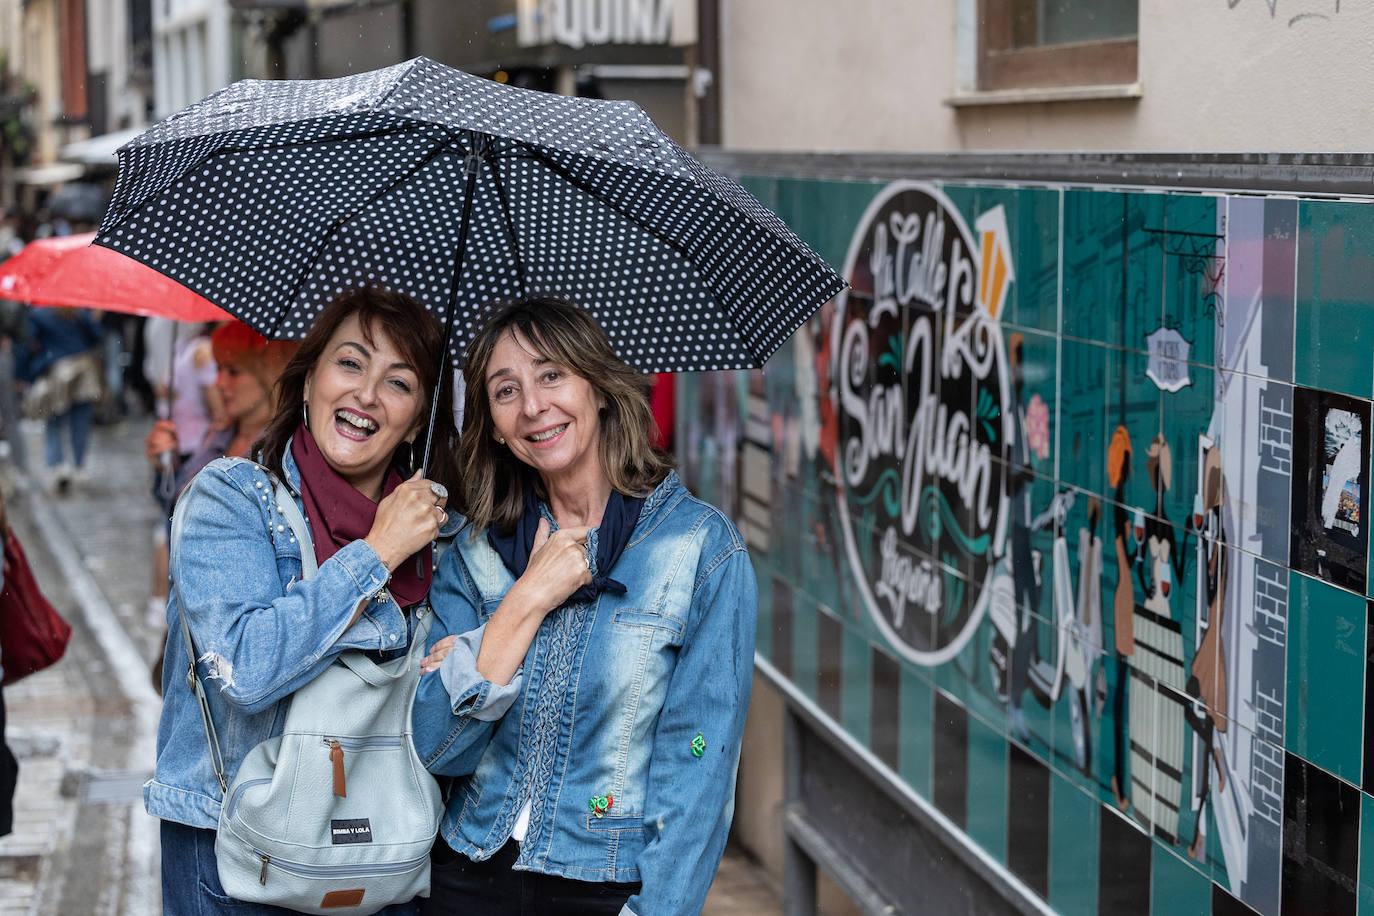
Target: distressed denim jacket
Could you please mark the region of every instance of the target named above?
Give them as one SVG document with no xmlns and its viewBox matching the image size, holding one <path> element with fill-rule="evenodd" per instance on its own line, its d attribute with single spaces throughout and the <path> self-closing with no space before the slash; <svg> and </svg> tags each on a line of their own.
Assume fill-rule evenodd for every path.
<svg viewBox="0 0 1374 916">
<path fill-rule="evenodd" d="M 699 912 L 716 871 L 730 826 L 739 749 L 752 681 L 757 592 L 754 572 L 740 534 L 723 513 L 696 499 L 671 475 L 646 499 L 632 536 L 610 575 L 628 588 L 624 596 L 605 591 L 592 603 L 566 605 L 545 617 L 519 671 L 508 685 L 496 686 L 476 673 L 475 661 L 485 623 L 514 581 L 484 535 L 462 530 L 439 564 L 430 598 L 437 617 L 429 641 L 463 633 L 437 673 L 422 677 L 414 712 L 416 748 L 433 773 L 457 776 L 440 833 L 452 848 L 476 860 L 487 859 L 507 841 L 521 807 L 531 804 L 530 819 L 515 867 L 589 882 L 644 882 L 626 909 L 640 916 Z M 594 528 L 589 553 L 596 556 Z"/>
<path fill-rule="evenodd" d="M 188 666 L 179 617 L 186 613 L 223 756 L 226 779 L 231 780 L 249 749 L 280 732 L 289 696 L 324 670 L 344 649 L 391 650 L 408 646 L 407 620 L 385 589 L 390 574 L 369 545 L 360 539 L 348 544 L 322 564 L 313 578 L 301 582 L 301 549 L 276 504 L 273 478 L 251 460 L 225 457 L 208 464 L 181 497 L 187 523 L 171 558 L 173 585 L 167 608 L 169 632 L 162 682 L 164 700 L 158 732 L 155 776 L 144 788 L 146 811 L 157 817 L 205 829 L 217 826 L 222 792 L 212 768 L 200 710 L 186 679 Z M 299 502 L 299 472 L 287 446 L 284 462 L 288 486 Z M 369 602 L 359 620 L 347 626 L 358 603 Z"/>
</svg>

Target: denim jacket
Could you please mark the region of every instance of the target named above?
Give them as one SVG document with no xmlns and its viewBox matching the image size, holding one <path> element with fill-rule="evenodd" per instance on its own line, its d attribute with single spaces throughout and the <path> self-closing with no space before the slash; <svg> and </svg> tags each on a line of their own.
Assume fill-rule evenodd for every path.
<svg viewBox="0 0 1374 916">
<path fill-rule="evenodd" d="M 155 775 L 144 787 L 145 807 L 151 815 L 199 828 L 217 826 L 222 792 L 213 770 L 198 704 L 187 682 L 187 657 L 180 631 L 180 614 L 186 613 L 223 758 L 225 778 L 231 781 L 245 755 L 258 743 L 280 733 L 289 695 L 319 674 L 345 649 L 392 650 L 408 646 L 408 622 L 386 590 L 389 572 L 366 541 L 352 541 L 322 564 L 314 577 L 301 582 L 301 549 L 276 503 L 273 478 L 257 464 L 242 458 L 224 458 L 211 462 L 192 482 L 181 498 L 187 522 L 171 558 L 172 587 L 167 610 L 169 631 L 162 683 L 164 699 L 158 731 Z M 284 460 L 287 483 L 299 503 L 299 473 L 288 446 Z M 357 622 L 347 625 L 360 601 L 368 602 Z"/>
<path fill-rule="evenodd" d="M 484 626 L 514 580 L 483 534 L 462 530 L 439 564 L 430 597 L 436 615 L 430 641 L 462 633 L 437 673 L 422 677 L 414 710 L 415 747 L 433 773 L 457 777 L 440 833 L 451 847 L 475 860 L 487 859 L 507 841 L 520 809 L 529 801 L 531 818 L 514 867 L 586 881 L 643 883 L 625 909 L 640 916 L 699 912 L 718 866 L 730 826 L 741 737 L 751 689 L 757 602 L 755 575 L 740 534 L 723 513 L 693 498 L 672 473 L 646 500 L 632 536 L 610 575 L 628 588 L 624 596 L 605 591 L 592 603 L 566 605 L 545 617 L 518 673 L 503 687 L 482 679 L 474 666 Z M 594 799 L 605 796 L 605 811 L 593 811 Z M 594 528 L 588 554 L 596 556 Z"/>
</svg>

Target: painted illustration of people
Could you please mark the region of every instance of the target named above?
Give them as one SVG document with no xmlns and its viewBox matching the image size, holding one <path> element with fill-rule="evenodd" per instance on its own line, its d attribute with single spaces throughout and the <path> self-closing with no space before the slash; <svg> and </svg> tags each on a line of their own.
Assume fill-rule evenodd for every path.
<svg viewBox="0 0 1374 916">
<path fill-rule="evenodd" d="M 1087 504 L 1087 526 L 1079 528 L 1077 549 L 1078 579 L 1074 610 L 1072 647 L 1067 654 L 1065 671 L 1072 686 L 1070 715 L 1074 739 L 1075 762 L 1085 774 L 1091 775 L 1091 721 L 1094 703 L 1090 699 L 1095 693 L 1097 714 L 1100 714 L 1106 691 L 1105 676 L 1099 659 L 1103 648 L 1101 578 L 1103 559 L 1103 543 L 1097 531 L 1102 513 L 1100 499 L 1092 495 Z M 1067 555 L 1063 563 L 1067 575 Z"/>
<path fill-rule="evenodd" d="M 1128 692 L 1126 672 L 1129 658 L 1134 654 L 1134 617 L 1135 599 L 1132 572 L 1138 540 L 1134 535 L 1132 518 L 1125 502 L 1125 487 L 1131 471 L 1132 446 L 1129 434 L 1124 426 L 1118 426 L 1114 432 L 1108 453 L 1108 481 L 1114 492 L 1112 536 L 1117 569 L 1116 586 L 1113 597 L 1114 643 L 1118 673 L 1112 696 L 1112 703 L 1115 726 L 1115 772 L 1110 783 L 1118 806 L 1123 811 L 1130 807 L 1126 791 L 1129 784 L 1129 747 L 1130 735 L 1127 717 Z"/>
<path fill-rule="evenodd" d="M 1137 815 L 1160 837 L 1171 843 L 1177 840 L 1182 787 L 1185 723 L 1183 642 L 1181 624 L 1172 611 L 1172 600 L 1187 561 L 1165 512 L 1165 495 L 1172 484 L 1172 454 L 1165 436 L 1157 435 L 1151 442 L 1147 458 L 1147 472 L 1156 497 L 1154 514 L 1144 521 L 1144 564 L 1136 569 L 1146 598 L 1135 610 L 1133 637 L 1136 650 L 1131 670 L 1130 739 L 1133 753 L 1131 801 Z"/>
<path fill-rule="evenodd" d="M 1033 476 L 1023 400 L 1024 386 L 1023 335 L 1013 334 L 1008 337 L 1008 356 L 1012 391 L 1010 407 L 1014 419 L 1012 436 L 1009 446 L 1010 469 L 1006 479 L 1010 510 L 1010 556 L 1015 602 L 1016 623 L 1008 681 L 1008 727 L 1012 734 L 1024 742 L 1030 738 L 1022 706 L 1032 660 L 1038 656 L 1038 629 L 1034 624 L 1034 611 L 1039 605 L 1039 587 L 1034 566 L 1031 538 L 1032 525 L 1031 484 Z"/>
<path fill-rule="evenodd" d="M 1186 693 L 1196 701 L 1186 709 L 1187 722 L 1194 729 L 1203 748 L 1200 780 L 1195 777 L 1196 790 L 1194 801 L 1198 816 L 1193 839 L 1188 851 L 1194 860 L 1201 860 L 1205 853 L 1205 819 L 1211 791 L 1211 759 L 1215 758 L 1218 790 L 1225 789 L 1225 764 L 1215 735 L 1226 733 L 1228 704 L 1226 652 L 1222 639 L 1228 575 L 1227 541 L 1222 516 L 1226 493 L 1221 451 L 1217 445 L 1205 449 L 1198 510 L 1191 522 L 1197 528 L 1205 588 L 1198 598 L 1200 619 L 1206 622 L 1192 662 Z"/>
</svg>

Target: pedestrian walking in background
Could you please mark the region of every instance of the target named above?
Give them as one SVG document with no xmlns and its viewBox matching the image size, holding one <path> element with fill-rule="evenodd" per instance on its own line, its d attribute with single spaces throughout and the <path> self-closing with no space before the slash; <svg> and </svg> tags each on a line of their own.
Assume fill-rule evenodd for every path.
<svg viewBox="0 0 1374 916">
<path fill-rule="evenodd" d="M 73 478 L 83 478 L 94 404 L 102 395 L 100 360 L 94 351 L 102 339 L 100 327 L 86 310 L 69 308 L 34 308 L 29 311 L 26 324 L 26 339 L 16 361 L 18 377 L 27 384 L 23 399 L 23 411 L 28 418 L 45 420 L 45 462 L 48 473 L 48 486 L 58 495 L 66 495 Z"/>
<path fill-rule="evenodd" d="M 753 570 L 740 533 L 722 512 L 696 499 L 680 484 L 669 457 L 650 446 L 651 413 L 641 374 L 617 357 L 592 316 L 563 300 L 535 296 L 501 309 L 469 343 L 464 370 L 467 391 L 460 451 L 464 505 L 470 522 L 441 560 L 431 597 L 437 615 L 414 709 L 416 747 L 433 773 L 458 777 L 435 850 L 427 914 L 699 913 L 721 858 L 732 816 L 736 770 L 752 679 L 757 592 Z"/>
<path fill-rule="evenodd" d="M 350 648 L 390 656 L 406 649 L 433 571 L 427 548 L 445 519 L 443 485 L 454 486 L 452 409 L 443 391 L 435 422 L 435 459 L 428 479 L 410 473 L 415 439 L 425 434 L 443 348 L 441 328 L 416 300 L 374 287 L 345 292 L 326 306 L 280 377 L 278 404 L 254 462 L 233 458 L 216 459 L 192 479 L 178 508 L 182 540 L 173 546 L 169 626 L 178 629 L 183 614 L 201 656 L 195 661 L 199 677 L 215 686 L 207 691 L 207 711 L 218 732 L 223 773 L 234 774 L 251 748 L 280 731 L 284 704 Z M 214 839 L 225 789 L 215 775 L 197 697 L 186 685 L 189 661 L 184 639 L 171 639 L 167 645 L 155 775 L 145 788 L 146 810 L 162 820 L 162 903 L 166 913 L 285 913 L 281 908 L 247 904 L 226 897 L 219 878 Z M 301 547 L 272 499 L 277 478 L 285 482 L 309 524 L 318 571 L 302 580 Z M 413 912 L 407 903 L 388 912 Z"/>
<path fill-rule="evenodd" d="M 180 323 L 166 318 L 153 318 L 146 323 L 145 334 L 148 338 L 148 363 L 158 381 L 155 387 L 160 413 L 177 432 L 174 448 L 156 453 L 153 492 L 169 523 L 175 497 L 181 488 L 176 485 L 176 469 L 185 465 L 204 440 L 212 425 L 223 422 L 223 403 L 214 383 L 218 375 L 210 335 L 213 323 L 198 323 L 187 329 Z M 149 624 L 162 622 L 166 603 L 168 574 L 167 539 L 168 526 L 164 524 L 154 529 L 153 577 L 148 609 Z"/>
<path fill-rule="evenodd" d="M 157 392 L 167 406 L 164 416 L 179 430 L 177 439 L 180 450 L 172 458 L 176 464 L 184 463 L 199 446 L 212 426 L 223 424 L 224 410 L 220 395 L 215 386 L 217 371 L 211 335 L 214 325 L 206 322 L 197 326 L 189 333 L 173 333 L 172 358 L 166 374 L 161 377 Z"/>
<path fill-rule="evenodd" d="M 184 459 L 177 457 L 171 470 L 168 488 L 173 495 L 167 506 L 168 518 L 160 542 L 164 552 L 160 586 L 149 600 L 148 621 L 151 626 L 162 626 L 165 621 L 167 577 L 165 560 L 166 534 L 172 505 L 194 475 L 216 458 L 227 456 L 250 457 L 251 449 L 266 427 L 275 410 L 274 390 L 279 376 L 298 347 L 297 342 L 269 341 L 240 322 L 223 323 L 210 337 L 217 372 L 215 384 L 224 412 L 224 422 L 211 426 L 197 448 Z M 161 468 L 163 455 L 182 456 L 183 450 L 176 423 L 169 419 L 158 421 L 145 439 L 145 454 L 156 468 Z M 163 656 L 160 652 L 154 664 L 154 682 L 160 691 Z"/>
<path fill-rule="evenodd" d="M 159 466 L 164 453 L 172 453 L 174 467 L 173 502 L 194 475 L 216 458 L 226 456 L 248 457 L 252 446 L 265 429 L 275 410 L 273 394 L 278 378 L 299 345 L 293 341 L 270 341 L 240 322 L 232 320 L 217 328 L 208 338 L 215 372 L 213 389 L 222 412 L 220 420 L 208 425 L 199 443 L 187 448 L 175 419 L 159 420 L 145 439 L 145 451 L 150 461 Z"/>
</svg>

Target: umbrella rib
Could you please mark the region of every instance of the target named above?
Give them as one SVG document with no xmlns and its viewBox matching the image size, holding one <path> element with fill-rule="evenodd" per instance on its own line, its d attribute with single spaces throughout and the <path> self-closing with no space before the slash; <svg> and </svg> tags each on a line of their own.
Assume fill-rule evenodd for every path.
<svg viewBox="0 0 1374 916">
<path fill-rule="evenodd" d="M 238 153 L 253 153 L 289 149 L 300 149 L 346 142 L 351 143 L 378 138 L 402 135 L 426 133 L 421 128 L 426 126 L 442 128 L 442 125 L 436 125 L 425 122 L 408 120 L 397 125 L 356 134 L 339 134 L 326 137 L 319 137 L 302 141 L 218 147 L 206 156 L 205 160 L 224 155 Z"/>
<path fill-rule="evenodd" d="M 578 180 L 576 176 L 564 167 L 555 162 L 536 147 L 526 146 L 532 157 L 554 172 L 571 185 L 587 194 L 629 222 L 670 248 L 688 263 L 693 264 L 692 259 L 685 249 L 672 240 L 664 237 L 643 221 L 628 212 L 621 206 L 595 189 Z"/>
<path fill-rule="evenodd" d="M 228 147 L 220 145 L 208 151 L 202 156 L 187 163 L 186 167 L 171 180 L 165 181 L 140 202 L 124 204 L 126 211 L 119 219 L 120 224 L 126 223 L 156 199 L 161 199 L 168 189 L 179 186 L 191 174 L 215 158 L 228 154 L 278 149 L 299 148 L 338 142 L 340 138 L 333 137 L 304 142 L 244 147 L 240 146 Z M 417 129 L 398 125 L 392 128 L 370 132 L 360 136 L 369 138 L 421 132 Z M 406 121 L 407 125 L 421 126 L 424 122 Z M 112 200 L 110 207 L 111 211 L 119 201 Z"/>
<path fill-rule="evenodd" d="M 516 268 L 522 293 L 528 293 L 527 285 L 528 281 L 525 262 L 521 252 L 519 240 L 499 166 L 500 156 L 491 156 L 492 174 L 505 223 L 512 246 L 514 254 Z"/>
<path fill-rule="evenodd" d="M 289 303 L 294 302 L 305 282 L 323 255 L 328 244 L 341 229 L 360 214 L 366 208 L 408 181 L 444 153 L 444 152 L 459 139 L 446 137 L 412 167 L 351 211 L 336 218 L 323 232 L 323 239 L 308 263 L 302 269 L 296 282 L 285 301 Z M 278 332 L 290 308 L 284 308 L 279 311 L 277 319 L 273 326 L 273 338 Z"/>
</svg>

